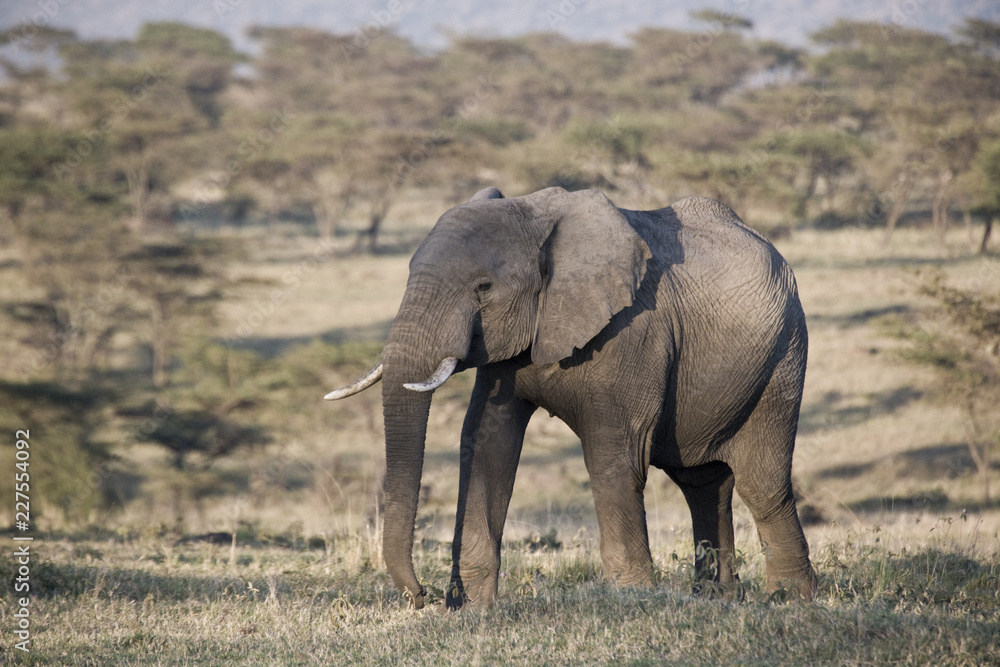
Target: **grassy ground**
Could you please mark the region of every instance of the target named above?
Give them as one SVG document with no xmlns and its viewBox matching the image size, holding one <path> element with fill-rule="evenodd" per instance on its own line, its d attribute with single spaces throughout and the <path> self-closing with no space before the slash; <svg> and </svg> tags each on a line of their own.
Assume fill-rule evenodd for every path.
<svg viewBox="0 0 1000 667">
<path fill-rule="evenodd" d="M 578 440 L 559 421 L 537 414 L 529 428 L 506 530 L 500 603 L 494 610 L 450 615 L 406 610 L 383 570 L 370 513 L 381 462 L 381 405 L 376 391 L 334 405 L 321 402 L 322 395 L 374 360 L 403 290 L 409 252 L 421 229 L 388 229 L 390 240 L 401 249 L 371 258 L 317 253 L 317 240 L 271 232 L 239 271 L 273 278 L 283 291 L 281 303 L 255 326 L 249 344 L 284 363 L 312 363 L 325 369 L 315 400 L 289 414 L 288 436 L 248 456 L 215 464 L 206 483 L 217 491 L 191 502 L 177 528 L 163 454 L 151 445 L 122 448 L 123 461 L 145 471 L 140 495 L 116 514 L 95 521 L 105 532 L 46 533 L 34 543 L 32 567 L 32 654 L 10 651 L 14 596 L 5 588 L 0 620 L 5 639 L 0 661 L 42 664 L 884 664 L 997 664 L 996 637 L 1000 635 L 1000 507 L 985 500 L 965 444 L 962 414 L 930 395 L 939 378 L 898 355 L 907 343 L 896 334 L 925 303 L 917 294 L 918 272 L 939 268 L 958 286 L 993 289 L 1000 283 L 1000 262 L 970 255 L 968 240 L 958 231 L 942 250 L 925 230 L 900 230 L 889 246 L 877 230 L 797 231 L 776 243 L 795 268 L 810 327 L 810 360 L 794 472 L 797 490 L 811 520 L 806 530 L 820 579 L 819 598 L 810 604 L 776 604 L 762 595 L 763 563 L 749 511 L 738 502 L 734 512 L 748 599 L 739 605 L 691 596 L 691 524 L 681 494 L 663 474 L 651 474 L 646 496 L 651 542 L 661 581 L 656 589 L 618 590 L 600 582 L 596 522 Z M 457 487 L 459 429 L 473 378 L 466 372 L 435 393 L 418 524 L 417 569 L 423 583 L 439 589 L 447 583 Z M 263 286 L 225 304 L 218 336 L 230 336 L 274 287 Z M 184 540 L 186 535 L 237 531 L 237 546 Z M 345 371 L 321 366 L 330 348 L 353 356 Z M 6 548 L 0 556 L 0 570 L 9 582 L 16 567 Z M 419 208 L 398 215 L 431 223 L 435 213 Z M 292 271 L 300 281 L 282 281 Z"/>
<path fill-rule="evenodd" d="M 229 545 L 178 544 L 171 538 L 149 535 L 94 541 L 51 540 L 39 546 L 44 558 L 33 566 L 32 653 L 14 656 L 6 644 L 5 661 L 44 665 L 314 665 L 373 665 L 758 664 L 861 664 L 974 665 L 995 664 L 1000 618 L 1000 562 L 973 547 L 958 548 L 945 536 L 930 545 L 896 551 L 879 542 L 881 533 L 841 531 L 840 537 L 814 553 L 820 574 L 820 594 L 814 603 L 779 603 L 762 595 L 762 560 L 750 552 L 741 568 L 750 593 L 741 605 L 689 595 L 691 568 L 684 554 L 660 554 L 660 585 L 647 589 L 617 589 L 601 582 L 594 550 L 588 540 L 506 545 L 500 603 L 493 610 L 443 614 L 437 607 L 415 612 L 404 608 L 363 536 L 281 546 L 254 544 L 236 548 L 234 563 Z M 424 581 L 443 581 L 449 568 L 446 544 L 426 540 L 415 554 L 418 572 Z M 13 575 L 9 556 L 0 559 L 5 579 Z M 1 619 L 7 628 L 12 621 L 8 603 Z"/>
</svg>

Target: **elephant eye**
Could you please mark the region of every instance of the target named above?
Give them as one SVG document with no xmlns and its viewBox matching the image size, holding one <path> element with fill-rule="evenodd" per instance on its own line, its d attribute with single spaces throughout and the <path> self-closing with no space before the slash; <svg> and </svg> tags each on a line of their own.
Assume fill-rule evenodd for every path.
<svg viewBox="0 0 1000 667">
<path fill-rule="evenodd" d="M 477 294 L 481 296 L 485 294 L 491 290 L 493 286 L 492 282 L 488 281 L 482 281 L 476 285 L 475 290 Z"/>
</svg>

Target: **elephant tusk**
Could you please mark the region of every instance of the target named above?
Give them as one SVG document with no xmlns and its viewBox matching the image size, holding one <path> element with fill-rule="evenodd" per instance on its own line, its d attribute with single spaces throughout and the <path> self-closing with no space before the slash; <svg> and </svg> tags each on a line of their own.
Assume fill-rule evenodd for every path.
<svg viewBox="0 0 1000 667">
<path fill-rule="evenodd" d="M 381 379 L 383 370 L 381 361 L 363 376 L 354 382 L 342 388 L 333 391 L 324 396 L 324 400 L 338 400 L 358 393 L 368 388 L 376 383 Z"/>
<path fill-rule="evenodd" d="M 446 357 L 440 364 L 435 372 L 428 378 L 422 382 L 404 384 L 405 388 L 413 391 L 422 392 L 432 391 L 442 385 L 451 375 L 457 366 L 459 359 L 455 357 Z"/>
</svg>

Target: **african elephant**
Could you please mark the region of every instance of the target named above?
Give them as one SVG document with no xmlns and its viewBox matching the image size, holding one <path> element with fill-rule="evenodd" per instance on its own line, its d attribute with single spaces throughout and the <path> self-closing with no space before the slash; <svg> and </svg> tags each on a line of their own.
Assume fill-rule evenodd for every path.
<svg viewBox="0 0 1000 667">
<path fill-rule="evenodd" d="M 412 566 L 412 547 L 431 393 L 453 373 L 475 367 L 478 372 L 461 435 L 459 496 L 447 606 L 488 605 L 497 597 L 501 538 L 527 423 L 538 407 L 564 420 L 581 440 L 597 513 L 604 575 L 624 585 L 650 584 L 651 566 L 643 494 L 650 464 L 663 470 L 680 486 L 691 511 L 695 544 L 713 548 L 718 560 L 712 566 L 697 548 L 696 571 L 701 578 L 737 589 L 731 502 L 734 486 L 752 512 L 766 556 L 767 591 L 785 590 L 811 600 L 817 585 L 791 487 L 791 465 L 807 357 L 806 325 L 792 271 L 774 247 L 717 200 L 691 197 L 654 212 L 617 209 L 601 192 L 549 188 L 520 198 L 506 198 L 493 187 L 443 214 L 412 257 L 406 290 L 377 367 L 353 384 L 325 396 L 337 400 L 383 381 L 386 458 L 383 556 L 394 583 L 418 609 L 426 596 Z"/>
</svg>

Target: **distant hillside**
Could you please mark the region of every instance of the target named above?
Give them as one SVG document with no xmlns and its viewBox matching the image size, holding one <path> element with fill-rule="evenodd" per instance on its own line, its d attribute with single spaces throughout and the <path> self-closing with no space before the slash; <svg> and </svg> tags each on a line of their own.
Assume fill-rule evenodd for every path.
<svg viewBox="0 0 1000 667">
<path fill-rule="evenodd" d="M 688 16 L 692 10 L 709 8 L 750 18 L 754 23 L 753 36 L 799 46 L 808 45 L 808 34 L 843 17 L 947 33 L 969 16 L 1000 21 L 1000 3 L 995 0 L 951 0 L 947 3 L 924 0 L 895 0 L 872 2 L 865 0 L 682 0 L 668 4 L 652 0 L 634 0 L 625 4 L 614 0 L 516 0 L 503 4 L 478 0 L 448 0 L 432 3 L 419 3 L 415 0 L 288 0 L 278 3 L 261 0 L 181 0 L 151 3 L 114 0 L 75 0 L 69 3 L 43 3 L 0 0 L 0 29 L 26 21 L 73 29 L 83 38 L 132 38 L 144 22 L 171 20 L 211 28 L 228 35 L 241 50 L 252 48 L 244 33 L 250 25 L 306 25 L 337 33 L 390 28 L 420 45 L 431 48 L 443 46 L 451 34 L 493 35 L 507 37 L 528 32 L 557 31 L 576 40 L 625 42 L 630 33 L 647 26 L 697 30 L 702 26 Z"/>
</svg>

